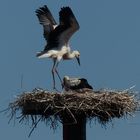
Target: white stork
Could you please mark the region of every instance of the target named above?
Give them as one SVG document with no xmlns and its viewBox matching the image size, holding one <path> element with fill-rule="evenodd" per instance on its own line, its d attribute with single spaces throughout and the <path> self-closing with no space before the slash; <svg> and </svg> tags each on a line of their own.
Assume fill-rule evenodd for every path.
<svg viewBox="0 0 140 140">
<path fill-rule="evenodd" d="M 62 84 L 62 81 L 57 70 L 58 65 L 61 59 L 65 60 L 69 60 L 75 58 L 77 59 L 79 65 L 80 65 L 80 61 L 79 57 L 80 55 L 79 51 L 75 50 L 76 51 L 71 51 L 71 49 L 69 45 L 69 41 L 72 35 L 79 29 L 79 25 L 70 7 L 62 7 L 59 13 L 59 24 L 58 26 L 50 11 L 46 5 L 42 7 L 36 10 L 36 14 L 38 18 L 41 25 L 43 25 L 44 33 L 44 38 L 46 39 L 47 43 L 47 44 L 44 49 L 44 50 L 38 53 L 37 52 L 37 57 L 40 58 L 46 58 L 44 57 L 52 58 L 53 62 L 52 72 L 53 80 L 53 88 L 56 89 L 55 84 L 55 76 L 54 74 L 56 73 Z"/>
<path fill-rule="evenodd" d="M 71 91 L 75 90 L 73 91 L 79 91 L 77 92 L 81 91 L 83 92 L 86 91 L 93 90 L 93 87 L 90 85 L 89 84 L 87 80 L 88 79 L 82 78 L 71 78 L 67 76 L 66 75 L 63 79 L 64 90 L 65 89 L 67 91 L 71 90 Z"/>
</svg>

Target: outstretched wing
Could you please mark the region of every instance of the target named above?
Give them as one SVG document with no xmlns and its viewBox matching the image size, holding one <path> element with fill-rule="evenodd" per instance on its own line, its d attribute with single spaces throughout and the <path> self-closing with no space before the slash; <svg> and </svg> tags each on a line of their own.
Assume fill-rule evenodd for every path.
<svg viewBox="0 0 140 140">
<path fill-rule="evenodd" d="M 46 5 L 44 5 L 44 6 L 39 8 L 39 9 L 36 10 L 36 14 L 38 18 L 41 25 L 43 25 L 44 33 L 44 37 L 47 41 L 48 39 L 48 37 L 51 31 L 54 30 L 57 25 L 57 24 L 50 11 Z"/>
<path fill-rule="evenodd" d="M 59 13 L 60 27 L 64 29 L 61 34 L 59 39 L 62 41 L 63 40 L 66 42 L 68 42 L 71 36 L 80 28 L 78 22 L 75 17 L 70 7 L 65 7 L 61 8 L 61 9 Z"/>
</svg>

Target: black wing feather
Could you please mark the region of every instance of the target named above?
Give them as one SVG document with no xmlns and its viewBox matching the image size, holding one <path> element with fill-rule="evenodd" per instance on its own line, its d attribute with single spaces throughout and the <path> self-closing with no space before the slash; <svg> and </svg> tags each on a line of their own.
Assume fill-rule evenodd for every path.
<svg viewBox="0 0 140 140">
<path fill-rule="evenodd" d="M 47 41 L 48 39 L 48 37 L 51 31 L 54 30 L 54 26 L 57 25 L 57 24 L 51 13 L 49 9 L 45 4 L 44 6 L 39 8 L 39 9 L 36 10 L 36 14 L 39 20 L 41 25 L 43 25 L 44 31 L 44 37 Z"/>
<path fill-rule="evenodd" d="M 68 42 L 71 37 L 80 27 L 77 20 L 74 15 L 70 7 L 65 7 L 61 8 L 61 9 L 59 13 L 60 26 L 64 28 L 64 30 L 62 34 L 60 36 L 60 40 L 65 40 L 65 42 Z"/>
</svg>

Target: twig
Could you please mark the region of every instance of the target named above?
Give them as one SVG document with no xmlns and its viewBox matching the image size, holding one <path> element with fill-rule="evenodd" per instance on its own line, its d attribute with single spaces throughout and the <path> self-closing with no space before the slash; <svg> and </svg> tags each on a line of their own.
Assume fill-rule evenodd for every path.
<svg viewBox="0 0 140 140">
<path fill-rule="evenodd" d="M 36 123 L 35 123 L 28 136 L 29 138 L 36 127 L 39 122 L 40 122 L 41 118 L 41 116 Z"/>
</svg>

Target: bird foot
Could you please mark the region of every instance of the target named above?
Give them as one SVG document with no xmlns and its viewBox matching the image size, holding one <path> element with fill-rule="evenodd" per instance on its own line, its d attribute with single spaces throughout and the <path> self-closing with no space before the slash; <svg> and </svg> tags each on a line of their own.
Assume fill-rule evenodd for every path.
<svg viewBox="0 0 140 140">
<path fill-rule="evenodd" d="M 53 87 L 53 90 L 57 92 L 61 92 L 55 87 Z"/>
</svg>

